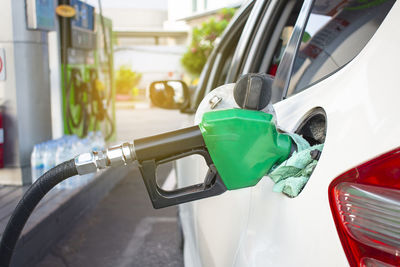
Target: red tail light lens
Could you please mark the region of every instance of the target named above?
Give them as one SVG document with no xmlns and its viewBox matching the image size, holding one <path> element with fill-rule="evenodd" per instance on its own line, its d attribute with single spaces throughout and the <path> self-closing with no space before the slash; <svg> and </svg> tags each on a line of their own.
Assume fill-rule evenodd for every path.
<svg viewBox="0 0 400 267">
<path fill-rule="evenodd" d="M 372 160 L 353 169 L 347 172 L 333 180 L 329 187 L 329 197 L 331 209 L 340 239 L 349 262 L 351 266 L 380 266 L 384 267 L 395 266 L 400 266 L 400 148 Z"/>
</svg>

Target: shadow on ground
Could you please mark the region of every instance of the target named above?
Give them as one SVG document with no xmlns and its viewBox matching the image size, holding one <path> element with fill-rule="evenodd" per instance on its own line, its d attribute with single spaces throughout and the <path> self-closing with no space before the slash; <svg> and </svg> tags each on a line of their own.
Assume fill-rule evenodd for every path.
<svg viewBox="0 0 400 267">
<path fill-rule="evenodd" d="M 140 266 L 183 266 L 182 252 L 180 248 L 181 239 L 177 221 L 177 208 L 173 207 L 157 210 L 153 209 L 139 172 L 136 168 L 125 168 L 120 171 L 125 177 L 93 211 L 83 217 L 75 226 L 71 226 L 71 230 L 49 253 L 36 267 L 90 266 L 105 267 L 113 266 L 117 267 Z M 163 165 L 160 174 L 165 178 L 171 169 L 171 165 Z"/>
</svg>

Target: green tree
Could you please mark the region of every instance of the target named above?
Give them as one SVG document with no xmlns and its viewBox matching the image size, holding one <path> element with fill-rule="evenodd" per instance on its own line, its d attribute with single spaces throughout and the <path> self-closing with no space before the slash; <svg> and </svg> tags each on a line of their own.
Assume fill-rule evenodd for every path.
<svg viewBox="0 0 400 267">
<path fill-rule="evenodd" d="M 225 8 L 220 11 L 216 16 L 211 18 L 207 21 L 202 23 L 200 27 L 193 28 L 192 33 L 192 39 L 187 51 L 186 51 L 181 59 L 181 62 L 184 68 L 190 73 L 196 76 L 200 75 L 209 55 L 214 47 L 215 40 L 221 35 L 228 24 L 230 20 L 233 16 L 235 12 L 235 8 Z"/>
<path fill-rule="evenodd" d="M 135 88 L 138 84 L 140 81 L 142 75 L 143 74 L 132 71 L 129 67 L 125 66 L 121 66 L 116 72 L 115 79 L 116 86 L 116 90 L 117 94 L 126 94 L 124 95 L 130 94 L 135 95 Z"/>
</svg>

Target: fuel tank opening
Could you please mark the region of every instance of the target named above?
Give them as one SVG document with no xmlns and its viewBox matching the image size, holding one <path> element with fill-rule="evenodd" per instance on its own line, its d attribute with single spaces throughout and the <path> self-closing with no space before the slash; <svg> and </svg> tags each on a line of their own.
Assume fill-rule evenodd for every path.
<svg viewBox="0 0 400 267">
<path fill-rule="evenodd" d="M 326 132 L 326 116 L 324 110 L 319 108 L 309 113 L 301 123 L 295 133 L 290 135 L 292 139 L 296 144 L 298 149 L 285 161 L 271 170 L 268 175 L 275 183 L 273 190 L 275 192 L 280 192 L 288 196 L 293 198 L 299 195 L 305 186 L 313 172 L 318 162 L 321 155 L 325 140 Z"/>
<path fill-rule="evenodd" d="M 295 132 L 300 135 L 306 140 L 308 141 L 310 145 L 323 144 L 325 141 L 327 127 L 326 112 L 321 108 L 316 108 L 310 112 L 300 124 Z"/>
</svg>

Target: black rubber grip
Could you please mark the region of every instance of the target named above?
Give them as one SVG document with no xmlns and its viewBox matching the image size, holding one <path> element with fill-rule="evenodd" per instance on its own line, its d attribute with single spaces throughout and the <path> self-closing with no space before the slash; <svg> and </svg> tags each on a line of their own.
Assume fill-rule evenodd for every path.
<svg viewBox="0 0 400 267">
<path fill-rule="evenodd" d="M 134 140 L 134 145 L 136 157 L 139 161 L 152 160 L 156 161 L 186 152 L 196 149 L 205 147 L 204 139 L 200 130 L 198 126 L 195 126 L 186 128 L 149 137 Z"/>
</svg>

